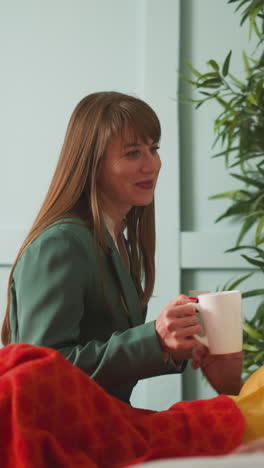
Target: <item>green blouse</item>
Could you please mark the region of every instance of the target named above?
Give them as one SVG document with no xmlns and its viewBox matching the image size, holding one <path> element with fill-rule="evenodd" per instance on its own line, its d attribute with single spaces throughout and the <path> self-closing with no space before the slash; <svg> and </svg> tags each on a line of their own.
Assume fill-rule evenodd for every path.
<svg viewBox="0 0 264 468">
<path fill-rule="evenodd" d="M 175 372 L 175 369 L 168 368 L 164 361 L 155 330 L 154 321 L 144 323 L 145 319 L 133 281 L 119 254 L 109 233 L 106 234 L 108 249 L 107 253 L 97 246 L 88 224 L 81 220 L 62 220 L 39 235 L 27 248 L 18 262 L 14 271 L 11 288 L 11 301 L 10 318 L 12 338 L 11 343 L 24 342 L 54 348 L 70 361 L 92 377 L 111 394 L 127 402 L 137 380 L 159 375 Z"/>
</svg>

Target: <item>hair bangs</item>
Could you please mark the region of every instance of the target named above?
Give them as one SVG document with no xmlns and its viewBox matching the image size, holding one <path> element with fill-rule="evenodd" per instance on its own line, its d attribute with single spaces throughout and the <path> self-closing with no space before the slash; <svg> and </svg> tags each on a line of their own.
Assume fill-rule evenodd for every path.
<svg viewBox="0 0 264 468">
<path fill-rule="evenodd" d="M 141 140 L 145 143 L 149 140 L 155 142 L 159 142 L 161 135 L 161 129 L 159 120 L 154 111 L 144 102 L 140 100 L 124 100 L 115 105 L 117 103 L 113 103 L 109 110 L 110 115 L 108 116 L 111 123 L 111 133 L 113 134 L 120 135 L 123 140 L 128 133 L 133 141 Z"/>
</svg>

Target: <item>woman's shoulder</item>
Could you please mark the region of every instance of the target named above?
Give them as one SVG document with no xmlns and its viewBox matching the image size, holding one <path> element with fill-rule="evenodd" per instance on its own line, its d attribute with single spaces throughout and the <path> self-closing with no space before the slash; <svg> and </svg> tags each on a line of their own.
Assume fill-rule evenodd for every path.
<svg viewBox="0 0 264 468">
<path fill-rule="evenodd" d="M 89 222 L 79 218 L 63 218 L 53 223 L 44 230 L 34 239 L 31 242 L 26 248 L 22 256 L 23 258 L 42 252 L 43 255 L 48 251 L 52 252 L 53 250 L 59 254 L 70 249 L 78 249 L 82 251 L 94 245 L 94 237 Z"/>
<path fill-rule="evenodd" d="M 13 277 L 16 280 L 27 271 L 34 271 L 39 269 L 56 268 L 56 265 L 60 265 L 63 268 L 67 268 L 67 265 L 71 265 L 72 268 L 76 267 L 80 271 L 87 268 L 87 264 L 93 264 L 95 255 L 94 240 L 89 224 L 81 219 L 75 218 L 61 219 L 55 222 L 42 231 L 37 237 L 30 242 L 18 260 L 15 267 Z"/>
<path fill-rule="evenodd" d="M 40 242 L 47 239 L 54 238 L 60 238 L 58 239 L 67 238 L 75 238 L 81 240 L 84 238 L 87 240 L 87 237 L 92 237 L 91 223 L 80 218 L 64 218 L 58 220 L 50 225 L 38 235 L 34 241 L 32 241 L 32 244 Z"/>
<path fill-rule="evenodd" d="M 87 220 L 87 221 L 81 218 L 64 218 L 59 220 L 47 227 L 48 228 L 39 235 L 45 237 L 53 236 L 57 236 L 76 237 L 80 239 L 89 237 L 93 237 L 93 235 L 91 227 L 91 223 Z"/>
</svg>

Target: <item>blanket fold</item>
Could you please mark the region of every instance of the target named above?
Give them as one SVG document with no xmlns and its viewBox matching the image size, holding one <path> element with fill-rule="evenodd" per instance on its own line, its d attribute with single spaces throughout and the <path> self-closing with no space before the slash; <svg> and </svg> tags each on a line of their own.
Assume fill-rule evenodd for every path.
<svg viewBox="0 0 264 468">
<path fill-rule="evenodd" d="M 111 396 L 85 374 L 52 349 L 24 344 L 13 344 L 0 349 L 0 459 L 2 468 L 116 468 L 134 465 L 143 461 L 162 458 L 189 456 L 226 454 L 239 445 L 242 439 L 244 430 L 244 417 L 232 399 L 226 396 L 221 396 L 208 400 L 175 403 L 169 410 L 157 412 L 133 408 Z"/>
</svg>

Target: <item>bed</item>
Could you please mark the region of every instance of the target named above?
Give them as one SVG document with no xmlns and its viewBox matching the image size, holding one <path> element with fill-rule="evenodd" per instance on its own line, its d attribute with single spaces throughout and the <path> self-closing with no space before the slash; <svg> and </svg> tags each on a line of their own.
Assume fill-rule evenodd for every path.
<svg viewBox="0 0 264 468">
<path fill-rule="evenodd" d="M 137 465 L 138 468 L 206 468 L 247 468 L 251 467 L 258 468 L 263 468 L 264 464 L 264 454 L 257 453 L 255 454 L 231 455 L 226 456 L 212 457 L 199 457 L 178 459 L 164 460 L 160 460 L 152 462 L 148 462 L 143 464 Z"/>
</svg>

